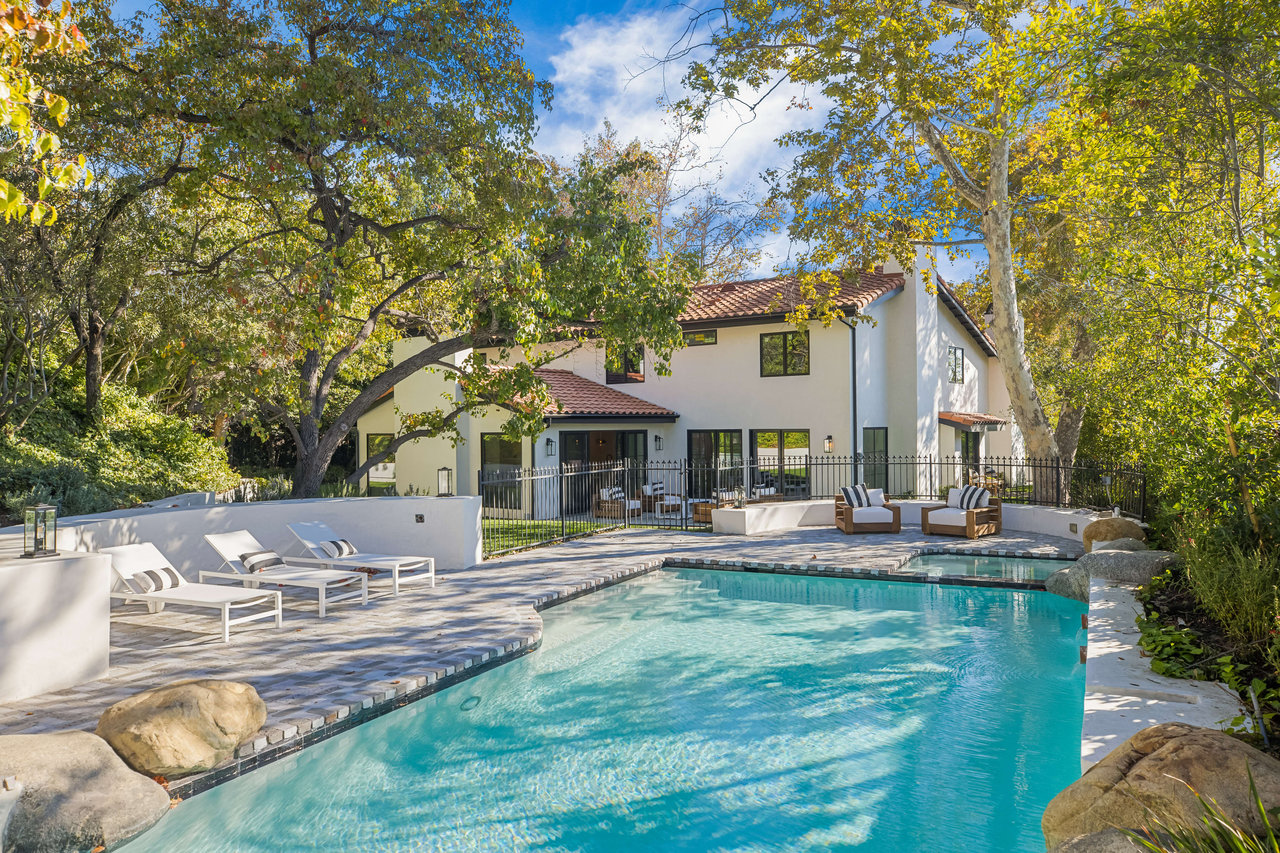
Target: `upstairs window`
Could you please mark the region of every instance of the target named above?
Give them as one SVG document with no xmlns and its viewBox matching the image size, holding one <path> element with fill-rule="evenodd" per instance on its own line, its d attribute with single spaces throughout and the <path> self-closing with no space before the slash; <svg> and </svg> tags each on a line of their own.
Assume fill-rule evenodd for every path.
<svg viewBox="0 0 1280 853">
<path fill-rule="evenodd" d="M 629 348 L 610 348 L 606 353 L 606 384 L 640 383 L 645 382 L 643 354 L 643 347 L 636 346 Z"/>
<path fill-rule="evenodd" d="M 692 331 L 684 333 L 684 343 L 685 347 L 717 345 L 717 330 L 705 330 L 701 331 Z"/>
<path fill-rule="evenodd" d="M 948 346 L 948 366 L 949 382 L 955 384 L 964 384 L 965 380 L 965 367 L 964 352 L 963 348 L 952 346 Z"/>
<path fill-rule="evenodd" d="M 769 377 L 774 376 L 807 375 L 809 371 L 809 338 L 807 332 L 789 331 L 784 332 L 760 334 L 760 356 L 761 376 Z"/>
</svg>

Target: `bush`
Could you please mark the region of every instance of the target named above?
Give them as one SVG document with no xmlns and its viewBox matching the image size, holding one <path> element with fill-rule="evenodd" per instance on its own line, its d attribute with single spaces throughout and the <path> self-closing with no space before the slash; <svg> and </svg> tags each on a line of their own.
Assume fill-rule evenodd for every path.
<svg viewBox="0 0 1280 853">
<path fill-rule="evenodd" d="M 58 389 L 18 435 L 0 434 L 0 513 L 16 519 L 23 506 L 39 501 L 57 504 L 61 515 L 78 515 L 127 507 L 189 491 L 220 491 L 234 486 L 239 476 L 228 464 L 225 451 L 217 442 L 196 432 L 181 417 L 166 414 L 128 388 L 111 385 L 103 387 L 101 418 L 93 426 L 84 423 L 82 389 L 68 386 Z"/>
<path fill-rule="evenodd" d="M 1234 542 L 1223 545 L 1192 537 L 1181 550 L 1185 563 L 1186 579 L 1198 602 L 1231 638 L 1241 643 L 1268 650 L 1273 643 L 1277 614 L 1277 587 L 1280 583 L 1280 559 L 1256 546 L 1245 546 Z"/>
</svg>

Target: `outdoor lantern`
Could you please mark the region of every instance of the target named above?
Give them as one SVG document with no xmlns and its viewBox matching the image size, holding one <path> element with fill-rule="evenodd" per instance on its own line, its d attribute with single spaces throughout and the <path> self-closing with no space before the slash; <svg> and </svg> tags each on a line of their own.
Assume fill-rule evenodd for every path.
<svg viewBox="0 0 1280 853">
<path fill-rule="evenodd" d="M 833 453 L 833 435 L 827 435 L 824 440 L 823 445 L 824 451 L 827 455 Z"/>
<path fill-rule="evenodd" d="M 548 457 L 554 457 L 556 454 L 556 443 L 554 439 L 548 436 L 545 441 L 545 455 Z"/>
<path fill-rule="evenodd" d="M 659 435 L 654 435 L 654 447 L 655 451 L 662 451 L 663 438 Z"/>
<path fill-rule="evenodd" d="M 440 467 L 437 473 L 438 480 L 437 485 L 437 492 L 438 496 L 452 496 L 453 492 L 453 470 L 448 467 Z"/>
<path fill-rule="evenodd" d="M 54 505 L 38 505 L 25 508 L 24 514 L 24 546 L 23 557 L 39 557 L 57 555 L 56 546 L 57 511 Z"/>
</svg>

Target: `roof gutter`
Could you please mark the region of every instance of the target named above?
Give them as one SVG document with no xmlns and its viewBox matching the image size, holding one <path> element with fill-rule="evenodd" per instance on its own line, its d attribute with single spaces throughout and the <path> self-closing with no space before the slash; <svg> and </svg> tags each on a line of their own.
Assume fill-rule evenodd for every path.
<svg viewBox="0 0 1280 853">
<path fill-rule="evenodd" d="M 839 320 L 848 327 L 850 334 L 850 409 L 851 451 L 853 470 L 853 485 L 861 482 L 858 475 L 859 457 L 859 447 L 857 366 L 857 348 L 856 325 L 843 316 Z"/>
</svg>

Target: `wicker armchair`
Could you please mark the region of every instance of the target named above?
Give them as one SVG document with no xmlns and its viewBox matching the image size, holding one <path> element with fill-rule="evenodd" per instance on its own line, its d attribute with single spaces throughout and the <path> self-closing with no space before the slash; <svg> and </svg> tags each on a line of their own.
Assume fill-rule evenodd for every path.
<svg viewBox="0 0 1280 853">
<path fill-rule="evenodd" d="M 999 498 L 990 496 L 988 506 L 971 509 L 962 509 L 945 505 L 930 505 L 921 508 L 921 522 L 924 534 L 962 536 L 971 539 L 1000 533 L 1002 529 L 1002 504 Z"/>
<path fill-rule="evenodd" d="M 592 515 L 598 518 L 623 519 L 630 517 L 639 517 L 642 513 L 642 501 L 627 498 L 623 495 L 619 497 L 620 489 L 616 490 L 605 489 L 593 496 L 592 507 Z"/>
<path fill-rule="evenodd" d="M 900 507 L 886 499 L 883 505 L 878 507 L 851 507 L 839 494 L 835 499 L 835 522 L 838 529 L 847 534 L 864 533 L 899 533 L 901 529 L 901 518 Z M 888 510 L 891 514 L 891 519 L 885 520 L 883 512 L 866 512 L 870 510 Z M 868 520 L 866 516 L 873 516 L 875 520 Z M 855 518 L 860 515 L 864 518 L 860 521 Z"/>
</svg>

